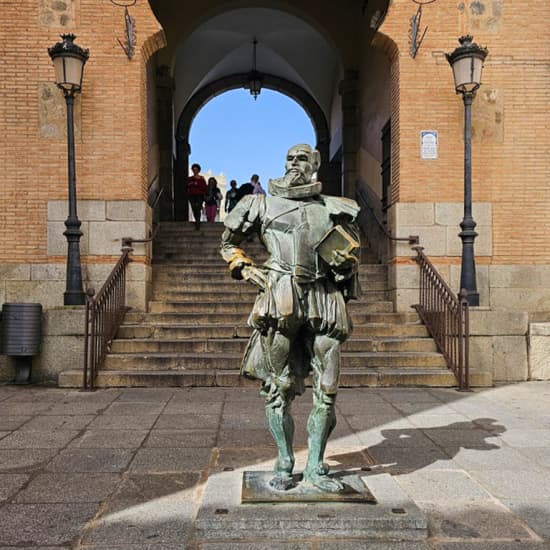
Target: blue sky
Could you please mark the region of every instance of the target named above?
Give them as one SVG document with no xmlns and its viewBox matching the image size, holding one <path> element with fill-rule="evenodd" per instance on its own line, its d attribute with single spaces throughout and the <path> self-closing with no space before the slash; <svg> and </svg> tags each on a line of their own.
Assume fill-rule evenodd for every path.
<svg viewBox="0 0 550 550">
<path fill-rule="evenodd" d="M 203 172 L 210 170 L 215 174 L 222 172 L 226 175 L 227 180 L 236 179 L 239 184 L 248 182 L 252 173 L 258 173 L 263 186 L 267 189 L 268 179 L 283 176 L 286 153 L 290 146 L 299 143 L 308 143 L 315 146 L 315 134 L 309 118 L 303 109 L 295 102 L 283 94 L 269 90 L 262 90 L 256 102 L 247 90 L 242 89 L 227 92 L 209 101 L 199 112 L 193 122 L 190 134 L 191 153 L 190 164 L 196 162 L 200 164 Z"/>
</svg>

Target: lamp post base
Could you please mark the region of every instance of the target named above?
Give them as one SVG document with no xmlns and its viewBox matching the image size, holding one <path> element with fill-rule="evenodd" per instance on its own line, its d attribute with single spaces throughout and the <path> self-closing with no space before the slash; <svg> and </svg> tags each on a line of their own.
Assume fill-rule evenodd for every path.
<svg viewBox="0 0 550 550">
<path fill-rule="evenodd" d="M 64 306 L 82 305 L 86 304 L 85 303 L 85 296 L 84 292 L 80 291 L 66 291 L 64 294 Z"/>
</svg>

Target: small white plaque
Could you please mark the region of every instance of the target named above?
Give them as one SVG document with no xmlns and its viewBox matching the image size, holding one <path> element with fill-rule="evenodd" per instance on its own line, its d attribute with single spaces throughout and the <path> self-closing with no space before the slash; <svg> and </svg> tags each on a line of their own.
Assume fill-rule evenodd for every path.
<svg viewBox="0 0 550 550">
<path fill-rule="evenodd" d="M 438 130 L 421 130 L 421 158 L 425 160 L 432 160 L 438 158 Z"/>
</svg>

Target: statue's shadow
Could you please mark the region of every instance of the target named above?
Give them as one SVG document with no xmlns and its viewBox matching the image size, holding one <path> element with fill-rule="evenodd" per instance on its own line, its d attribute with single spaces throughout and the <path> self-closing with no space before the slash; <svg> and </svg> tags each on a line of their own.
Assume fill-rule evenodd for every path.
<svg viewBox="0 0 550 550">
<path fill-rule="evenodd" d="M 470 421 L 458 422 L 434 427 L 385 429 L 380 430 L 381 441 L 360 451 L 340 454 L 327 455 L 332 471 L 336 472 L 341 469 L 360 468 L 394 474 L 407 473 L 440 463 L 443 468 L 449 467 L 449 462 L 463 449 L 482 451 L 498 450 L 500 446 L 486 440 L 501 435 L 507 429 L 493 418 L 481 418 Z M 366 454 L 369 458 L 369 464 L 360 461 Z"/>
</svg>

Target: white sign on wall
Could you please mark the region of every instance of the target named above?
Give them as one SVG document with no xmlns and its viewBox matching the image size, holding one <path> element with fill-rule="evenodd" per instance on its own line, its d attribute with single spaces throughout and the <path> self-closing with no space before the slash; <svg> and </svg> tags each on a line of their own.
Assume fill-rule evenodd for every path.
<svg viewBox="0 0 550 550">
<path fill-rule="evenodd" d="M 420 132 L 421 152 L 421 158 L 424 160 L 432 160 L 438 158 L 438 130 L 423 130 Z"/>
</svg>

